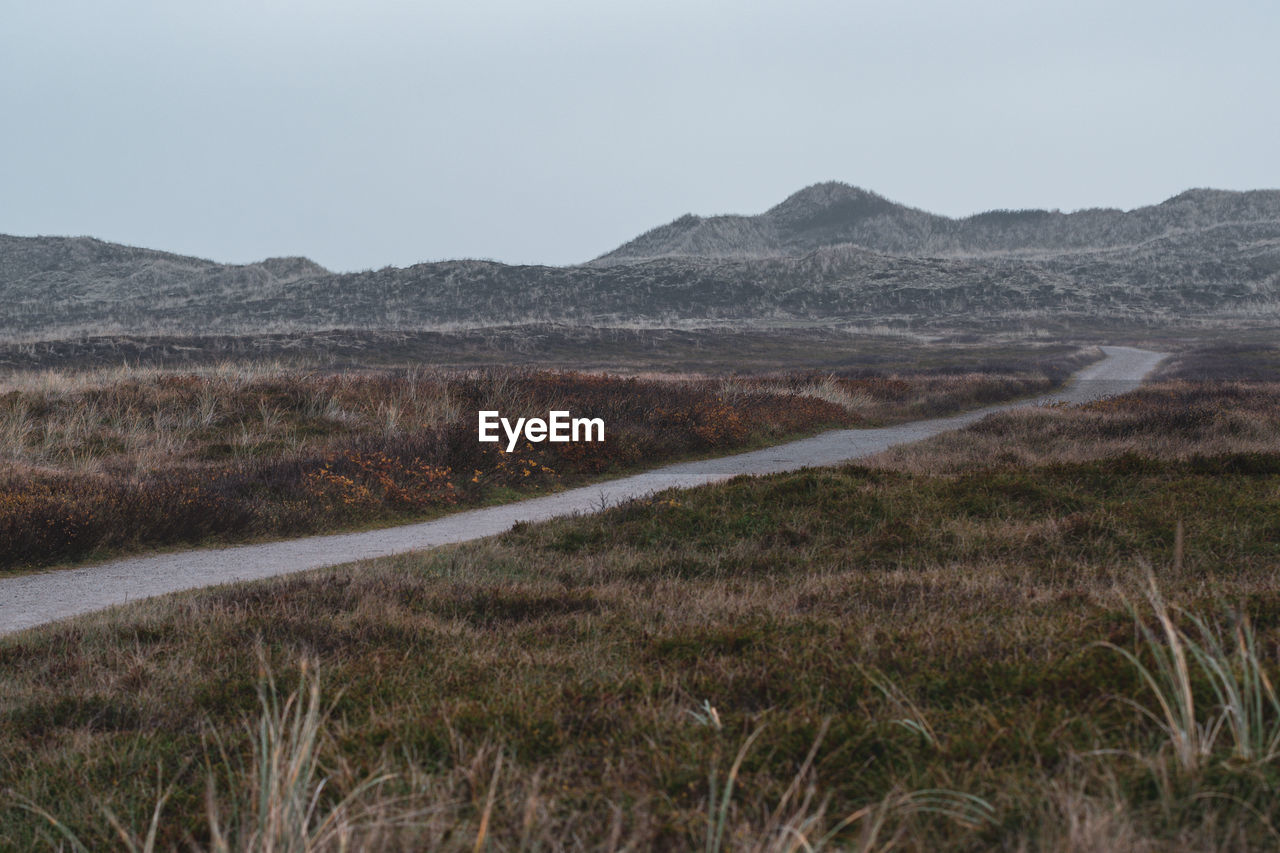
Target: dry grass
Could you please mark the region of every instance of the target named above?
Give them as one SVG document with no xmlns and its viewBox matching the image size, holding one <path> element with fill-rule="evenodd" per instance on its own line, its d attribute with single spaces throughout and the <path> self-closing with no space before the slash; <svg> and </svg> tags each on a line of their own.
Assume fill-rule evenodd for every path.
<svg viewBox="0 0 1280 853">
<path fill-rule="evenodd" d="M 1124 397 L 1104 399 L 1079 407 L 1060 406 L 1018 410 L 992 415 L 969 428 L 885 452 L 869 462 L 876 467 L 921 473 L 958 472 L 994 466 L 1005 468 L 1057 462 L 1082 462 L 1126 456 L 1179 461 L 1273 453 L 1280 447 L 1280 346 L 1251 343 L 1235 345 L 1214 345 L 1188 349 L 1160 366 L 1156 381 Z"/>
<path fill-rule="evenodd" d="M 452 373 L 411 369 L 350 374 L 305 373 L 272 366 L 247 368 L 222 366 L 191 374 L 159 370 L 101 371 L 80 375 L 41 373 L 14 379 L 0 398 L 0 568 L 162 545 L 295 534 L 355 525 L 426 517 L 460 504 L 480 504 L 594 478 L 685 455 L 721 452 L 855 420 L 845 410 L 816 400 L 760 394 L 723 401 L 717 382 L 658 383 L 594 375 L 503 371 Z M 513 453 L 476 442 L 476 411 L 495 407 L 508 417 L 542 415 L 555 407 L 606 420 L 606 441 L 597 444 L 524 446 Z"/>
<path fill-rule="evenodd" d="M 0 568 L 74 560 L 159 546 L 282 536 L 428 517 L 459 505 L 477 505 L 629 471 L 681 457 L 743 449 L 828 427 L 877 424 L 934 414 L 1044 390 L 1058 378 L 1041 373 L 861 378 L 802 374 L 755 379 L 675 378 L 660 380 L 597 374 L 494 370 L 454 372 L 413 368 L 345 373 L 307 372 L 278 365 L 221 365 L 188 372 L 151 368 L 14 374 L 0 386 Z M 476 411 L 497 408 L 506 417 L 541 416 L 558 407 L 606 421 L 604 443 L 527 445 L 510 454 L 476 440 Z"/>
<path fill-rule="evenodd" d="M 337 329 L 322 332 L 270 333 L 259 330 L 238 335 L 113 335 L 0 343 L 0 366 L 17 369 L 86 368 L 125 364 L 186 369 L 226 362 L 283 362 L 312 369 L 351 370 L 419 364 L 456 368 L 518 365 L 538 368 L 701 373 L 720 374 L 794 369 L 838 371 L 854 369 L 906 374 L 940 370 L 947 372 L 1019 372 L 1032 368 L 1054 372 L 1075 359 L 1076 346 L 1064 343 L 1028 342 L 1019 334 L 1003 339 L 927 339 L 902 330 L 837 327 L 759 328 L 677 323 L 666 327 L 592 327 L 545 324 L 444 329 L 435 332 Z"/>
<path fill-rule="evenodd" d="M 599 516 L 523 526 L 487 542 L 144 603 L 0 640 L 0 776 L 14 792 L 44 806 L 93 844 L 112 837 L 99 806 L 142 828 L 154 808 L 156 764 L 175 785 L 160 828 L 161 844 L 206 846 L 212 839 L 204 798 L 203 733 L 217 730 L 233 756 L 254 754 L 241 722 L 256 709 L 259 665 L 249 638 L 259 637 L 274 669 L 289 679 L 302 659 L 316 659 L 340 694 L 329 718 L 320 769 L 329 782 L 320 807 L 334 806 L 373 773 L 395 774 L 378 795 L 388 827 L 382 848 L 472 849 L 482 835 L 494 849 L 804 849 L 797 839 L 859 849 L 1162 850 L 1255 849 L 1275 843 L 1277 764 L 1271 748 L 1279 715 L 1268 698 L 1280 639 L 1280 459 L 1271 451 L 1217 456 L 1218 421 L 1171 420 L 1161 390 L 1112 402 L 1100 412 L 1142 432 L 1178 431 L 1179 454 L 1018 466 L 986 465 L 942 475 L 853 467 L 738 481 L 621 506 Z M 1183 762 L 1149 673 L 1178 642 L 1185 651 L 1170 703 L 1189 696 L 1192 725 L 1215 728 Z M 1095 433 L 1094 409 L 1061 420 L 1064 452 Z M 15 810 L 0 829 L 24 844 L 39 823 Z M 1187 388 L 1185 400 L 1241 400 L 1263 412 L 1266 401 Z M 1150 566 L 1173 609 L 1144 606 Z M 1249 629 L 1214 629 L 1222 613 L 1250 613 Z M 1125 650 L 1131 659 L 1094 647 L 1100 641 Z"/>
<path fill-rule="evenodd" d="M 961 431 L 941 435 L 914 445 L 892 449 L 872 459 L 869 465 L 902 471 L 955 473 L 991 465 L 1009 468 L 1053 462 L 1081 462 L 1127 456 L 1171 460 L 1273 453 L 1280 444 L 1280 383 L 1164 381 L 1150 385 L 1122 398 L 1106 399 L 1078 407 L 1044 407 L 994 414 Z"/>
<path fill-rule="evenodd" d="M 156 831 L 159 847 L 213 847 L 207 791 L 210 733 L 225 746 L 213 813 L 231 814 L 259 750 L 243 721 L 262 718 L 260 645 L 282 684 L 321 667 L 329 690 L 313 779 L 326 779 L 316 813 L 328 813 L 352 794 L 371 821 L 359 845 L 380 849 L 508 850 L 737 849 L 1165 851 L 1268 849 L 1280 842 L 1277 678 L 1280 642 L 1280 390 L 1273 386 L 1172 383 L 1092 406 L 989 419 L 940 448 L 936 463 L 844 467 L 749 479 L 633 502 L 594 516 L 521 526 L 485 542 L 149 601 L 0 639 L 0 782 L 14 806 L 0 813 L 0 839 L 27 848 L 50 823 L 15 804 L 37 803 L 93 848 L 118 839 L 102 808 L 144 831 L 157 803 L 157 766 L 172 787 Z M 387 772 L 393 776 L 374 793 L 361 783 Z"/>
</svg>

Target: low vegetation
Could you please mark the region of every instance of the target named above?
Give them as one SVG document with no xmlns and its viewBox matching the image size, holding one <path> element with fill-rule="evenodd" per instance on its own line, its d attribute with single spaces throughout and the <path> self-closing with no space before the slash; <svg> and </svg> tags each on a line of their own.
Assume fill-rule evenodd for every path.
<svg viewBox="0 0 1280 853">
<path fill-rule="evenodd" d="M 1234 381 L 1239 382 L 1280 382 L 1280 347 L 1274 343 L 1274 338 L 1250 341 L 1247 335 L 1234 335 L 1232 343 L 1220 343 L 1192 348 L 1166 363 L 1158 373 L 1158 378 L 1208 382 Z"/>
<path fill-rule="evenodd" d="M 754 373 L 788 370 L 857 371 L 876 375 L 930 373 L 1016 373 L 1032 368 L 1054 373 L 1072 365 L 1078 356 L 1077 345 L 1016 339 L 1000 342 L 969 335 L 929 338 L 886 325 L 780 328 L 688 323 L 670 327 L 652 327 L 638 324 L 604 327 L 574 326 L 561 323 L 532 323 L 428 331 L 333 329 L 320 332 L 252 332 L 218 335 L 90 335 L 44 340 L 37 338 L 0 342 L 0 367 L 9 370 L 86 370 L 121 366 L 182 368 L 222 366 L 229 362 L 257 364 L 270 361 L 313 370 L 363 369 L 413 364 L 460 368 L 511 366 L 617 372 L 629 375 L 643 372 Z"/>
<path fill-rule="evenodd" d="M 424 518 L 459 506 L 483 504 L 613 475 L 693 454 L 723 453 L 829 427 L 873 425 L 935 414 L 1046 390 L 1062 379 L 1067 366 L 1090 358 L 1088 353 L 1049 360 L 1043 368 L 1016 373 L 898 374 L 799 373 L 728 379 L 685 377 L 640 378 L 595 374 L 504 369 L 462 372 L 387 369 L 344 373 L 227 365 L 193 372 L 141 369 L 14 374 L 0 390 L 0 570 L 164 546 L 275 537 Z M 491 408 L 512 419 L 560 409 L 606 422 L 604 443 L 529 444 L 507 453 L 504 445 L 477 442 L 477 413 Z"/>
<path fill-rule="evenodd" d="M 869 464 L 901 470 L 927 472 L 972 470 L 975 466 L 1013 468 L 1050 462 L 1077 462 L 1105 459 L 1124 459 L 1141 466 L 1147 460 L 1179 460 L 1191 468 L 1200 465 L 1219 466 L 1225 458 L 1246 469 L 1259 464 L 1265 469 L 1280 440 L 1275 427 L 1280 383 L 1213 382 L 1201 383 L 1173 381 L 1153 383 L 1122 398 L 1110 398 L 1077 407 L 1020 409 L 991 416 L 961 432 L 944 434 L 914 445 L 892 449 L 871 460 Z"/>
<path fill-rule="evenodd" d="M 926 466 L 924 451 L 881 457 L 873 465 L 804 471 L 652 496 L 591 516 L 518 527 L 484 542 L 140 603 L 0 639 L 0 775 L 8 795 L 0 836 L 17 848 L 74 837 L 93 850 L 129 838 L 142 843 L 155 811 L 157 847 L 243 847 L 314 798 L 315 808 L 293 836 L 391 849 L 1082 850 L 1263 849 L 1279 842 L 1280 706 L 1273 686 L 1280 672 L 1280 385 L 1172 382 L 1090 406 L 995 416 L 928 446 L 939 464 Z M 292 743 L 307 762 L 297 789 L 254 800 L 278 743 Z"/>
</svg>

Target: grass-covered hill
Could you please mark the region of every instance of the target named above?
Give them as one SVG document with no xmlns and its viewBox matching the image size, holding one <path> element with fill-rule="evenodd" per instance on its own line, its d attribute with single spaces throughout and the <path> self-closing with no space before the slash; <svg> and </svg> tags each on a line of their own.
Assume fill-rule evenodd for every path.
<svg viewBox="0 0 1280 853">
<path fill-rule="evenodd" d="M 806 189 L 759 217 L 682 218 L 588 264 L 566 267 L 507 265 L 489 261 L 459 260 L 332 275 L 306 259 L 272 259 L 253 265 L 230 266 L 78 238 L 0 238 L 0 338 L 39 340 L 89 334 L 194 334 L 345 329 L 418 329 L 554 322 L 601 326 L 718 323 L 761 326 L 884 324 L 914 328 L 1042 328 L 1077 331 L 1085 327 L 1274 324 L 1280 312 L 1280 192 L 1191 191 L 1154 206 L 1131 211 L 997 211 L 958 221 L 923 213 L 841 184 L 824 184 Z"/>
<path fill-rule="evenodd" d="M 806 187 L 760 215 L 700 217 L 688 214 L 644 234 L 593 261 L 605 265 L 663 257 L 734 258 L 797 257 L 828 246 L 848 244 L 883 253 L 909 255 L 1027 254 L 1118 248 L 1176 234 L 1280 221 L 1280 191 L 1231 192 L 1207 189 L 1188 190 L 1159 204 L 1131 210 L 1091 209 L 1067 213 L 1035 209 L 990 211 L 955 220 L 892 202 L 872 192 L 837 182 L 828 182 Z"/>
</svg>

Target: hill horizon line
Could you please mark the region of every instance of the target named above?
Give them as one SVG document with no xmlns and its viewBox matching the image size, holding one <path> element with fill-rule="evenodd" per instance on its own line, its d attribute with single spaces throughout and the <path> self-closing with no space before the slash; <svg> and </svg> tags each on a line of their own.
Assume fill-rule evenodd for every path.
<svg viewBox="0 0 1280 853">
<path fill-rule="evenodd" d="M 326 267 L 306 255 L 273 255 L 261 259 L 242 262 L 218 260 L 204 254 L 185 254 L 158 247 L 106 239 L 92 234 L 35 233 L 31 234 L 0 233 L 0 238 L 27 240 L 85 241 L 109 247 L 160 254 L 187 261 L 194 261 L 225 267 L 251 267 L 282 264 L 306 264 L 318 275 L 340 275 L 391 269 L 402 270 L 429 264 L 455 262 L 477 262 L 509 267 L 528 267 L 569 268 L 598 264 L 640 239 L 673 226 L 729 220 L 750 220 L 786 213 L 789 207 L 822 203 L 821 196 L 833 197 L 846 202 L 862 202 L 882 209 L 908 212 L 951 223 L 979 222 L 985 218 L 1044 214 L 1064 217 L 1094 213 L 1125 215 L 1177 203 L 1216 197 L 1238 198 L 1254 195 L 1280 195 L 1280 189 L 1260 188 L 1245 190 L 1232 190 L 1209 187 L 1190 187 L 1161 201 L 1126 209 L 1101 206 L 1070 209 L 1033 207 L 1025 208 L 992 208 L 961 216 L 942 214 L 894 200 L 874 190 L 839 180 L 826 180 L 807 185 L 765 210 L 757 214 L 727 212 L 710 214 L 682 213 L 666 223 L 642 232 L 631 240 L 582 262 L 562 264 L 502 260 L 491 256 L 453 256 L 425 259 L 403 266 L 386 265 L 347 270 L 335 270 Z"/>
</svg>

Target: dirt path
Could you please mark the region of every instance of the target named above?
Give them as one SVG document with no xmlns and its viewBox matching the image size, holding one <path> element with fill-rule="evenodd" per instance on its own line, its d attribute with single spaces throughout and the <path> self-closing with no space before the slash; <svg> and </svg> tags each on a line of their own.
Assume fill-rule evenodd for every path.
<svg viewBox="0 0 1280 853">
<path fill-rule="evenodd" d="M 673 465 L 603 483 L 505 505 L 459 513 L 432 521 L 380 530 L 124 559 L 94 566 L 0 579 L 0 634 L 127 602 L 170 592 L 216 584 L 255 579 L 485 537 L 505 531 L 518 521 L 537 521 L 574 513 L 587 513 L 665 488 L 695 486 L 744 474 L 765 474 L 840 463 L 877 453 L 897 444 L 913 442 L 970 424 L 988 414 L 1016 406 L 1061 401 L 1076 403 L 1131 390 L 1167 355 L 1128 347 L 1103 347 L 1107 358 L 1080 371 L 1068 388 L 1035 401 L 998 405 L 953 416 L 876 429 L 840 430 L 753 452 Z"/>
</svg>

